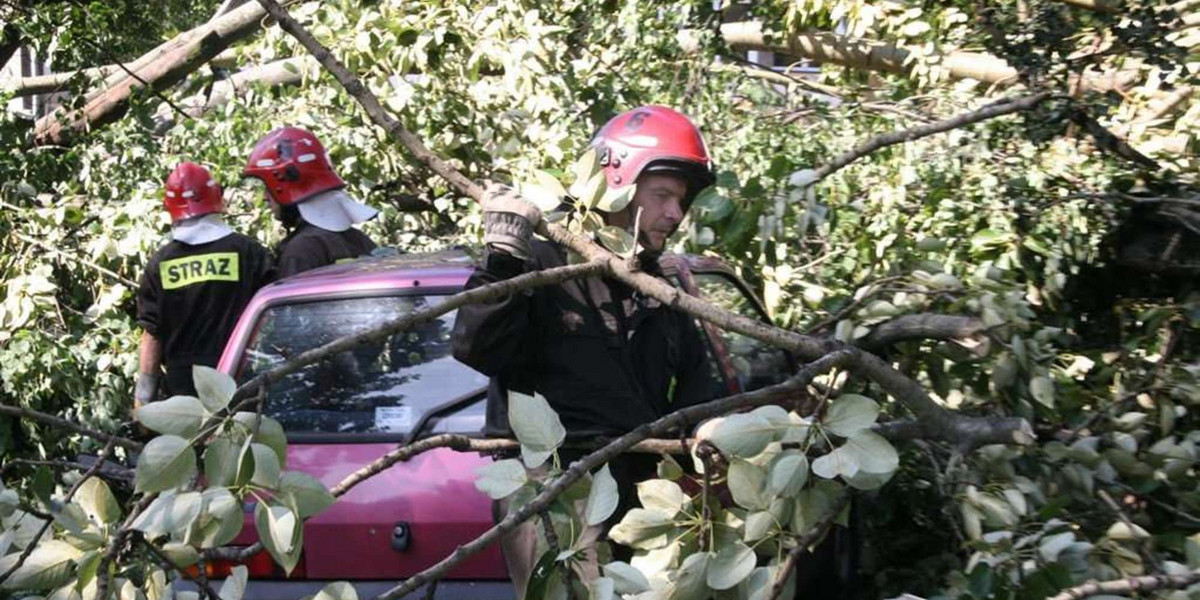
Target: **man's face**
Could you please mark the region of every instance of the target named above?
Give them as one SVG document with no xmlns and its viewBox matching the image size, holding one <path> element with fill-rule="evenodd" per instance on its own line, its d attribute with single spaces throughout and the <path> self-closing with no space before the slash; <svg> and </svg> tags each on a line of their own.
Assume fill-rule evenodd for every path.
<svg viewBox="0 0 1200 600">
<path fill-rule="evenodd" d="M 631 203 L 631 221 L 640 207 L 641 213 L 639 221 L 639 241 L 647 248 L 653 250 L 662 250 L 668 238 L 678 227 L 683 218 L 683 203 L 688 190 L 686 181 L 678 176 L 662 174 L 645 174 L 638 178 L 636 191 Z"/>
</svg>

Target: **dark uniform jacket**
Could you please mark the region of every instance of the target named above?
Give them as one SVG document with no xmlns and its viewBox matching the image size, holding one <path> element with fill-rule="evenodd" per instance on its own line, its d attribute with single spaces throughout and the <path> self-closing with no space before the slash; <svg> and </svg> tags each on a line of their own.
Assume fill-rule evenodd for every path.
<svg viewBox="0 0 1200 600">
<path fill-rule="evenodd" d="M 531 289 L 494 302 L 468 305 L 458 310 L 453 337 L 454 357 L 490 377 L 486 430 L 489 435 L 512 437 L 507 418 L 507 390 L 542 394 L 560 417 L 570 437 L 596 435 L 617 436 L 678 409 L 707 401 L 720 394 L 707 357 L 705 342 L 692 319 L 614 280 L 594 277 Z M 525 272 L 565 265 L 565 256 L 560 246 L 534 241 L 532 265 L 501 253 L 492 253 L 467 282 L 467 289 L 507 279 Z M 656 456 L 625 454 L 608 463 L 620 490 L 621 502 L 608 524 L 615 523 L 633 505 L 635 482 L 654 476 Z M 567 462 L 578 457 L 580 453 L 560 453 Z"/>
<path fill-rule="evenodd" d="M 138 320 L 143 329 L 160 340 L 163 361 L 167 371 L 167 390 L 172 395 L 195 395 L 191 370 L 194 364 L 215 367 L 227 340 L 244 308 L 258 289 L 275 277 L 270 254 L 261 244 L 236 232 L 211 242 L 195 245 L 172 241 L 159 250 L 150 260 L 141 279 L 138 295 Z"/>
<path fill-rule="evenodd" d="M 290 233 L 277 247 L 278 267 L 278 276 L 281 278 L 312 269 L 369 254 L 375 249 L 376 245 L 371 239 L 359 230 L 352 228 L 339 232 L 330 231 L 302 221 L 300 225 Z"/>
</svg>

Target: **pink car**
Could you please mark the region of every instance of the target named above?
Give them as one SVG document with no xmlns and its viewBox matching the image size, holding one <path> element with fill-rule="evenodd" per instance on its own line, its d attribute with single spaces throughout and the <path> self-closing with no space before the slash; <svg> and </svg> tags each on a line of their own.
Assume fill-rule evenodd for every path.
<svg viewBox="0 0 1200 600">
<path fill-rule="evenodd" d="M 343 353 L 285 378 L 269 387 L 265 412 L 282 423 L 289 437 L 287 469 L 304 471 L 330 486 L 402 443 L 438 433 L 482 434 L 487 378 L 451 357 L 451 333 L 456 313 L 450 313 L 378 344 Z M 370 598 L 445 557 L 492 526 L 491 501 L 474 487 L 474 471 L 491 458 L 440 448 L 398 465 L 359 485 L 305 525 L 303 558 L 289 578 L 262 552 L 247 562 L 251 579 L 246 598 L 292 600 L 317 591 L 328 581 L 351 580 L 362 598 Z M 440 301 L 463 288 L 475 262 L 461 251 L 436 254 L 372 257 L 310 271 L 267 286 L 248 305 L 225 348 L 218 368 L 242 381 L 298 353 Z M 705 327 L 714 369 L 723 388 L 713 393 L 730 393 L 780 382 L 790 375 L 792 360 L 783 352 L 741 335 Z M 664 260 L 667 274 L 683 289 L 751 317 L 767 319 L 759 302 L 729 268 L 714 259 L 674 255 Z M 438 585 L 436 598 L 514 598 L 499 549 L 494 546 L 464 562 Z M 256 540 L 251 508 L 247 508 L 246 527 L 234 544 L 251 544 Z M 214 564 L 211 575 L 222 578 L 232 564 Z"/>
</svg>

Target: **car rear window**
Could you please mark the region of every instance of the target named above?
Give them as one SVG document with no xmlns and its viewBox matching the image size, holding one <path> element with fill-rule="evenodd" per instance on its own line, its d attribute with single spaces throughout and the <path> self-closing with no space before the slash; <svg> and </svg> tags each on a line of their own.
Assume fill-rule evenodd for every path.
<svg viewBox="0 0 1200 600">
<path fill-rule="evenodd" d="M 289 434 L 304 433 L 348 434 L 363 433 L 407 435 L 432 412 L 446 408 L 449 402 L 467 398 L 487 385 L 487 378 L 455 360 L 451 354 L 451 334 L 455 315 L 454 311 L 385 340 L 340 353 L 287 376 L 269 387 L 265 412 L 280 422 Z M 438 304 L 442 296 L 399 296 L 335 299 L 274 306 L 263 311 L 238 367 L 239 380 L 244 381 L 296 355 L 348 335 L 364 331 L 394 318 Z"/>
</svg>

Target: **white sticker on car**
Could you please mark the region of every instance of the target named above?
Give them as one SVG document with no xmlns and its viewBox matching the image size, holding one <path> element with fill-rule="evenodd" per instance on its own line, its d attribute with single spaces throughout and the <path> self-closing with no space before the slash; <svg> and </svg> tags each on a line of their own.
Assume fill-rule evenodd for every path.
<svg viewBox="0 0 1200 600">
<path fill-rule="evenodd" d="M 408 406 L 392 406 L 390 407 L 376 407 L 375 412 L 375 426 L 378 431 L 406 431 L 413 426 L 413 419 L 412 408 Z"/>
</svg>

